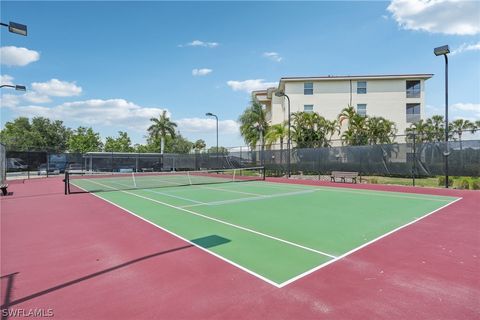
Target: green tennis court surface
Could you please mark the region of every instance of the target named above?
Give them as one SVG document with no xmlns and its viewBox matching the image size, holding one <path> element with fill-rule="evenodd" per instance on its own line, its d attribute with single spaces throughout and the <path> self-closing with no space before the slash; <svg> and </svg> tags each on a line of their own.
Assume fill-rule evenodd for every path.
<svg viewBox="0 0 480 320">
<path fill-rule="evenodd" d="M 222 259 L 276 286 L 283 286 L 321 267 L 366 244 L 457 200 L 452 197 L 360 190 L 275 183 L 260 181 L 243 181 L 239 183 L 224 183 L 135 189 L 126 187 L 131 186 L 132 178 L 126 175 L 118 177 L 96 178 L 85 178 L 69 181 L 72 185 L 88 191 L 152 223 L 165 230 L 191 242 Z M 145 175 L 136 178 L 135 184 L 147 184 L 158 177 Z"/>
</svg>

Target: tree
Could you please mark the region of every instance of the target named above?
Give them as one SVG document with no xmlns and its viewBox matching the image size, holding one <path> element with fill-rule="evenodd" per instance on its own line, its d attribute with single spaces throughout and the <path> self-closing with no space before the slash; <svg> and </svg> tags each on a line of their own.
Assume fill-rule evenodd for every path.
<svg viewBox="0 0 480 320">
<path fill-rule="evenodd" d="M 207 152 L 213 154 L 219 154 L 228 155 L 229 152 L 227 148 L 220 146 L 218 148 L 218 153 L 217 151 L 217 147 L 215 146 L 213 146 L 209 148 Z"/>
<path fill-rule="evenodd" d="M 467 120 L 462 119 L 458 119 L 450 123 L 450 127 L 449 130 L 452 134 L 454 139 L 455 139 L 455 135 L 457 136 L 461 147 L 462 137 L 463 131 L 471 130 L 475 130 L 475 124 Z"/>
<path fill-rule="evenodd" d="M 101 151 L 104 144 L 101 141 L 99 133 L 94 132 L 91 127 L 88 128 L 80 126 L 75 130 L 73 132 L 70 136 L 68 140 L 68 150 L 71 152 L 81 153 Z"/>
<path fill-rule="evenodd" d="M 252 101 L 251 104 L 243 113 L 239 118 L 240 126 L 240 132 L 245 141 L 249 147 L 253 150 L 255 149 L 259 140 L 261 140 L 261 136 L 264 132 L 268 132 L 268 123 L 266 119 L 266 112 L 263 108 L 262 105 L 255 101 Z"/>
<path fill-rule="evenodd" d="M 445 131 L 445 124 L 444 117 L 440 115 L 435 115 L 430 118 L 426 120 L 427 127 L 425 129 L 427 137 L 426 140 L 432 142 L 437 141 L 435 142 L 439 142 L 444 141 Z"/>
<path fill-rule="evenodd" d="M 293 121 L 293 130 L 292 139 L 296 144 L 297 148 L 305 148 L 326 147 L 330 146 L 331 136 L 338 131 L 338 125 L 337 121 L 330 121 L 321 116 L 316 113 L 308 112 L 297 112 L 292 115 Z"/>
<path fill-rule="evenodd" d="M 19 151 L 25 151 L 31 148 L 32 139 L 33 140 L 31 132 L 31 125 L 28 118 L 24 117 L 19 117 L 10 122 L 6 122 L 5 127 L 0 133 L 0 139 L 2 142 L 4 144 Z"/>
<path fill-rule="evenodd" d="M 197 140 L 194 144 L 193 147 L 196 152 L 198 152 L 202 150 L 206 147 L 206 144 L 204 140 L 202 139 Z"/>
<path fill-rule="evenodd" d="M 358 115 L 358 114 L 353 106 L 348 106 L 342 110 L 338 117 L 339 124 L 341 125 L 345 120 L 348 121 L 348 126 L 346 131 L 342 135 L 342 141 L 349 145 L 364 145 L 368 144 L 369 136 L 368 138 L 367 120 L 367 116 L 362 116 Z"/>
<path fill-rule="evenodd" d="M 132 152 L 135 150 L 134 149 L 131 145 L 131 140 L 128 135 L 127 132 L 120 131 L 118 132 L 119 136 L 117 138 L 109 137 L 106 138 L 106 142 L 105 144 L 104 151 L 111 152 Z"/>
<path fill-rule="evenodd" d="M 0 138 L 2 142 L 10 147 L 19 151 L 36 150 L 53 150 L 59 152 L 65 151 L 70 130 L 64 126 L 62 121 L 58 120 L 53 121 L 47 118 L 41 117 L 34 117 L 31 121 L 25 117 L 18 117 L 11 122 L 7 122 L 4 129 L 0 133 Z"/>
<path fill-rule="evenodd" d="M 356 111 L 354 107 L 350 106 L 343 109 L 338 118 L 340 125 L 346 120 L 348 124 L 347 130 L 342 135 L 343 142 L 349 145 L 386 144 L 390 144 L 394 141 L 397 130 L 394 122 L 382 117 L 372 117 L 359 115 Z"/>
<path fill-rule="evenodd" d="M 164 153 L 165 139 L 168 135 L 169 136 L 174 139 L 175 135 L 175 129 L 177 126 L 177 124 L 171 121 L 167 116 L 165 109 L 158 118 L 151 118 L 150 121 L 154 123 L 147 129 L 149 133 L 151 138 L 157 139 L 160 138 L 160 151 L 162 154 Z"/>
<path fill-rule="evenodd" d="M 176 133 L 174 137 L 168 136 L 166 137 L 165 142 L 165 152 L 169 153 L 184 154 L 189 153 L 192 149 L 194 145 L 194 144 L 185 138 L 178 132 L 179 133 Z"/>
<path fill-rule="evenodd" d="M 284 122 L 285 123 L 276 124 L 269 127 L 267 133 L 265 134 L 265 138 L 266 144 L 269 148 L 270 146 L 278 141 L 280 142 L 280 147 L 282 151 L 283 149 L 283 145 L 284 139 L 288 138 L 288 127 L 286 123 Z"/>
<path fill-rule="evenodd" d="M 386 119 L 382 117 L 367 117 L 367 123 L 366 121 L 367 128 L 367 132 L 368 140 L 369 144 L 390 144 L 394 142 L 396 131 L 397 133 L 396 127 L 394 122 Z"/>
</svg>

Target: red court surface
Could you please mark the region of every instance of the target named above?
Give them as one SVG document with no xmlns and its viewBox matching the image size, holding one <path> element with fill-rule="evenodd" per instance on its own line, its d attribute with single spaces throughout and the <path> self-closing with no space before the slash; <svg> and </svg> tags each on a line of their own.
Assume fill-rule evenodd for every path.
<svg viewBox="0 0 480 320">
<path fill-rule="evenodd" d="M 42 312 L 58 319 L 480 319 L 480 192 L 421 188 L 298 181 L 294 183 L 455 196 L 463 199 L 350 255 L 282 288 L 277 288 L 153 226 L 90 194 L 63 195 L 63 185 L 59 177 L 11 183 L 9 189 L 14 194 L 1 198 L 1 286 L 2 320 L 15 313 Z M 277 182 L 293 182 L 280 179 L 268 179 Z"/>
</svg>

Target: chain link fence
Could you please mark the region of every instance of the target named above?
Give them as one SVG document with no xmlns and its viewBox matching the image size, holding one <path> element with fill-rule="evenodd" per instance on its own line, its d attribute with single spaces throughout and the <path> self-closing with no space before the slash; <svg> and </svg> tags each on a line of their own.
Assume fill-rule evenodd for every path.
<svg viewBox="0 0 480 320">
<path fill-rule="evenodd" d="M 320 176 L 328 175 L 333 171 L 355 171 L 364 176 L 431 177 L 445 175 L 445 160 L 448 156 L 449 176 L 480 176 L 480 140 L 452 141 L 448 142 L 418 142 L 417 138 L 408 143 L 401 143 L 355 146 L 339 146 L 320 148 L 292 148 L 290 154 L 290 174 L 295 175 L 307 175 Z M 201 153 L 179 154 L 137 153 L 93 152 L 84 154 L 76 153 L 62 153 L 42 151 L 18 151 L 6 149 L 2 167 L 7 179 L 44 177 L 60 175 L 67 169 L 102 172 L 150 172 L 192 170 L 237 168 L 259 166 L 265 166 L 267 176 L 284 176 L 288 174 L 288 152 L 285 144 L 282 149 L 251 150 L 246 147 L 230 148 L 227 153 Z"/>
</svg>

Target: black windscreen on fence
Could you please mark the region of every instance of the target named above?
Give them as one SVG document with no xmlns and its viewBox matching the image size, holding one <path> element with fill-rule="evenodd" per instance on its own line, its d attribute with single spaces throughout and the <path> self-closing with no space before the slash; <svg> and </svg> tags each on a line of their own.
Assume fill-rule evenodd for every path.
<svg viewBox="0 0 480 320">
<path fill-rule="evenodd" d="M 342 146 L 323 148 L 292 148 L 290 155 L 290 169 L 292 174 L 317 175 L 327 175 L 334 171 L 354 171 L 364 175 L 421 177 L 445 175 L 445 159 L 448 155 L 449 172 L 450 176 L 480 176 L 480 140 L 463 141 L 445 142 L 391 144 L 356 146 Z M 227 154 L 203 153 L 177 154 L 92 152 L 84 154 L 72 153 L 54 153 L 39 151 L 19 152 L 6 150 L 6 165 L 7 177 L 22 176 L 43 176 L 59 174 L 68 169 L 97 172 L 150 172 L 237 168 L 257 166 L 265 166 L 267 176 L 286 176 L 288 165 L 288 153 L 286 149 L 251 151 L 242 148 L 229 151 Z"/>
</svg>

